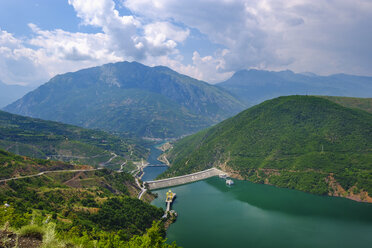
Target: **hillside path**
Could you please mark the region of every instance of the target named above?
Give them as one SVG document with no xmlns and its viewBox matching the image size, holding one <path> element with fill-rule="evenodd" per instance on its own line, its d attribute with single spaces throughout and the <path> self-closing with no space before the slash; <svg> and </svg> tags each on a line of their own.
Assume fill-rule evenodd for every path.
<svg viewBox="0 0 372 248">
<path fill-rule="evenodd" d="M 15 178 L 2 179 L 1 178 L 0 183 L 9 181 L 14 180 L 22 179 L 27 178 L 35 177 L 45 175 L 43 174 L 58 173 L 76 172 L 81 172 L 94 171 L 104 169 L 102 168 L 97 168 L 95 169 L 90 169 L 66 170 L 62 170 L 48 171 L 44 171 L 37 174 L 29 175 L 25 176 L 13 177 Z"/>
</svg>

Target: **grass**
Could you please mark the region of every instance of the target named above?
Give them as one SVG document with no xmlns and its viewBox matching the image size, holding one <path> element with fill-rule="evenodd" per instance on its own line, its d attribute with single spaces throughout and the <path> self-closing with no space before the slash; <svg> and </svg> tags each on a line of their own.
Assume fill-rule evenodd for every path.
<svg viewBox="0 0 372 248">
<path fill-rule="evenodd" d="M 25 237 L 34 238 L 42 241 L 45 234 L 46 233 L 44 228 L 40 226 L 33 224 L 29 225 L 27 225 L 22 227 L 19 231 L 19 236 L 21 237 Z"/>
</svg>

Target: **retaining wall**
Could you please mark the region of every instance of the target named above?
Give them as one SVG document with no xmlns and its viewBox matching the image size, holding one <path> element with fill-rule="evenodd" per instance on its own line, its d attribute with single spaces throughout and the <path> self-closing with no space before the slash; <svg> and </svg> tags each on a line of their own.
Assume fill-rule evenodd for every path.
<svg viewBox="0 0 372 248">
<path fill-rule="evenodd" d="M 150 190 L 162 188 L 171 187 L 184 184 L 206 179 L 221 174 L 225 174 L 224 172 L 220 170 L 215 168 L 211 168 L 206 170 L 186 175 L 170 178 L 152 181 L 147 181 L 145 182 L 148 187 Z"/>
</svg>

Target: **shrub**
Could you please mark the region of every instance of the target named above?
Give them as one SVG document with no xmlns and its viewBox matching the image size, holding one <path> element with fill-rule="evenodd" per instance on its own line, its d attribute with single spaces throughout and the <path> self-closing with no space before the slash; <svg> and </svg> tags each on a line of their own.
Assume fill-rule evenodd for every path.
<svg viewBox="0 0 372 248">
<path fill-rule="evenodd" d="M 45 232 L 44 228 L 37 225 L 33 225 L 27 225 L 22 227 L 19 231 L 19 236 L 22 237 L 28 237 L 37 239 L 42 240 L 45 233 Z"/>
</svg>

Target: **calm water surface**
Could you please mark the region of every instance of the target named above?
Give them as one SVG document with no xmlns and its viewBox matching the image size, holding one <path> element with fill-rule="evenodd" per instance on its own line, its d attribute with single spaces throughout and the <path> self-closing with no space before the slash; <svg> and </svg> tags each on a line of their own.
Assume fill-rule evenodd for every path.
<svg viewBox="0 0 372 248">
<path fill-rule="evenodd" d="M 168 169 L 168 166 L 164 165 L 165 166 L 148 166 L 144 168 L 144 175 L 142 177 L 142 181 L 146 181 L 153 180 L 160 174 Z"/>
<path fill-rule="evenodd" d="M 150 147 L 150 153 L 149 157 L 146 161 L 151 165 L 144 168 L 144 174 L 142 178 L 142 181 L 154 180 L 157 176 L 169 168 L 167 166 L 156 159 L 161 155 L 162 151 L 156 148 L 160 146 L 166 142 L 162 142 L 154 145 Z M 152 166 L 155 165 L 157 166 Z"/>
<path fill-rule="evenodd" d="M 167 237 L 170 242 L 176 241 L 178 245 L 188 248 L 209 247 L 253 247 L 257 248 L 272 247 L 328 247 L 372 247 L 372 204 L 360 203 L 345 199 L 332 197 L 322 197 L 293 190 L 276 188 L 272 186 L 255 184 L 245 181 L 234 180 L 236 185 L 230 187 L 226 186 L 224 180 L 214 177 L 203 181 L 171 188 L 178 195 L 172 207 L 179 213 L 178 219 L 168 230 Z M 160 196 L 152 202 L 157 206 L 165 208 L 165 193 L 168 189 L 154 191 Z"/>
</svg>

